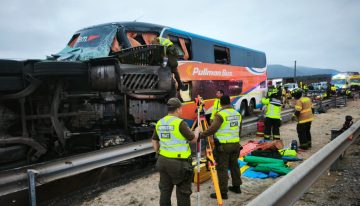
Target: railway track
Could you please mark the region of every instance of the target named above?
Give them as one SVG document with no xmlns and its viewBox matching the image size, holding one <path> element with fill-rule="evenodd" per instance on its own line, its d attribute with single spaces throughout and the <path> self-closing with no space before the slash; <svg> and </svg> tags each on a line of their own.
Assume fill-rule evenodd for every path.
<svg viewBox="0 0 360 206">
<path fill-rule="evenodd" d="M 86 190 L 86 188 L 93 188 L 117 180 L 128 181 L 132 178 L 143 175 L 152 171 L 155 160 L 150 139 L 114 147 L 50 161 L 0 172 L 0 201 L 1 205 L 26 205 L 29 201 L 29 180 L 34 180 L 36 187 L 31 188 L 38 194 L 31 196 L 36 199 L 39 204 L 45 204 L 79 190 Z M 315 105 L 317 109 L 322 107 L 327 108 L 346 105 L 346 98 L 338 97 L 320 102 Z M 256 131 L 256 123 L 259 117 L 252 117 L 244 120 L 242 135 L 246 135 Z M 282 112 L 283 122 L 289 121 L 293 113 L 293 109 L 287 109 Z M 31 173 L 35 173 L 34 179 L 28 178 Z M 122 162 L 127 164 L 118 164 Z"/>
</svg>

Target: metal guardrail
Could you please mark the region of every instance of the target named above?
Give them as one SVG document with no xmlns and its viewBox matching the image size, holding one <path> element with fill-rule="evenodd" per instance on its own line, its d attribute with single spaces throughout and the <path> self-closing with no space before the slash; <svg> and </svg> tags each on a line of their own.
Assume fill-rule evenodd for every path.
<svg viewBox="0 0 360 206">
<path fill-rule="evenodd" d="M 338 158 L 360 135 L 360 121 L 358 121 L 347 130 L 310 157 L 310 158 L 301 164 L 288 174 L 262 193 L 249 203 L 248 206 L 269 205 L 293 205 L 310 187 Z"/>
<path fill-rule="evenodd" d="M 252 118 L 245 119 L 243 122 L 242 130 L 241 134 L 242 136 L 250 134 L 256 131 L 257 129 L 257 123 L 259 119 L 259 117 L 250 117 Z M 294 110 L 292 109 L 285 109 L 287 110 L 283 110 L 281 114 L 282 118 L 282 122 L 287 122 L 291 120 L 292 115 L 294 112 Z"/>
<path fill-rule="evenodd" d="M 36 186 L 38 186 L 60 179 L 82 173 L 98 168 L 148 154 L 153 153 L 152 144 L 150 140 L 146 140 L 115 147 L 78 155 L 52 161 L 10 170 L 0 172 L 0 196 L 6 195 L 12 193 L 23 190 L 28 189 L 28 180 L 27 171 L 31 170 L 36 172 Z"/>
</svg>

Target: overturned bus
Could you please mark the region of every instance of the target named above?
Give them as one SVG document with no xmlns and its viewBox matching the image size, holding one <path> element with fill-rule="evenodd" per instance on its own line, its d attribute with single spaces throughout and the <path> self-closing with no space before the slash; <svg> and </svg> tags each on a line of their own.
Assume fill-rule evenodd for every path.
<svg viewBox="0 0 360 206">
<path fill-rule="evenodd" d="M 177 95 L 184 103 L 185 109 L 184 118 L 190 125 L 196 116 L 194 98 L 199 94 L 205 93 L 206 108 L 210 114 L 216 91 L 209 92 L 209 88 L 221 89 L 231 96 L 233 106 L 244 114 L 249 114 L 260 105 L 260 100 L 266 88 L 266 59 L 264 53 L 163 26 L 137 22 L 103 24 L 86 28 L 76 32 L 62 51 L 49 57 L 45 60 L 0 60 L 0 169 L 25 163 L 34 162 L 76 153 L 95 150 L 111 146 L 124 144 L 151 137 L 156 122 L 167 113 L 166 100 Z M 188 91 L 178 92 L 170 68 L 163 64 L 164 48 L 158 45 L 151 45 L 152 40 L 158 36 L 170 38 L 178 50 L 179 56 L 179 72 L 181 77 L 188 86 Z"/>
</svg>

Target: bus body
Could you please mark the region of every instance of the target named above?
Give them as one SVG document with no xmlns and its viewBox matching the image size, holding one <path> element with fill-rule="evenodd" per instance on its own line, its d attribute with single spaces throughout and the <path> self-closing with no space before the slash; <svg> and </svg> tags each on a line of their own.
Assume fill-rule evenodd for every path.
<svg viewBox="0 0 360 206">
<path fill-rule="evenodd" d="M 356 91 L 360 90 L 360 75 L 354 75 L 350 77 L 350 89 L 354 91 Z"/>
<path fill-rule="evenodd" d="M 0 59 L 0 110 L 5 114 L 0 117 L 0 133 L 7 137 L 0 139 L 0 171 L 3 164 L 8 168 L 10 164 L 25 160 L 36 161 L 46 155 L 62 155 L 94 150 L 150 138 L 154 130 L 154 124 L 167 113 L 166 103 L 169 98 L 177 96 L 183 100 L 183 117 L 190 125 L 196 117 L 194 99 L 198 94 L 203 97 L 207 114 L 211 113 L 216 91 L 220 89 L 231 96 L 231 102 L 237 110 L 244 114 L 251 114 L 254 108 L 260 107 L 260 101 L 266 91 L 266 60 L 265 53 L 164 26 L 138 22 L 120 22 L 98 25 L 81 29 L 75 33 L 62 51 L 43 60 L 12 60 Z M 163 65 L 164 48 L 158 45 L 150 45 L 153 39 L 159 36 L 170 39 L 178 51 L 179 64 L 178 68 L 182 81 L 189 86 L 187 91 L 177 91 L 171 70 L 168 66 Z"/>
<path fill-rule="evenodd" d="M 213 39 L 177 29 L 159 25 L 137 22 L 127 22 L 102 25 L 107 27 L 115 25 L 121 25 L 117 32 L 118 41 L 122 48 L 129 48 L 144 45 L 149 45 L 152 39 L 158 36 L 165 38 L 169 38 L 174 44 L 179 54 L 179 64 L 178 69 L 181 79 L 187 84 L 189 89 L 188 94 L 181 92 L 179 96 L 184 102 L 184 113 L 183 118 L 190 121 L 195 118 L 194 113 L 195 106 L 194 99 L 198 94 L 202 96 L 206 103 L 207 114 L 211 113 L 213 101 L 217 90 L 222 89 L 227 95 L 231 96 L 232 105 L 243 115 L 251 115 L 254 109 L 261 107 L 261 99 L 265 94 L 267 88 L 266 79 L 266 58 L 265 53 L 236 45 Z M 88 27 L 76 33 L 86 33 L 95 27 Z M 80 34 L 80 39 L 87 39 L 89 35 L 81 38 Z M 72 39 L 76 39 L 78 34 L 75 34 Z"/>
<path fill-rule="evenodd" d="M 165 38 L 169 38 L 177 47 L 180 54 L 186 56 L 179 63 L 178 69 L 183 82 L 188 85 L 188 91 L 180 92 L 180 98 L 184 101 L 183 114 L 183 118 L 191 122 L 196 117 L 194 99 L 197 95 L 201 95 L 205 101 L 205 107 L 207 115 L 211 113 L 215 95 L 217 90 L 222 90 L 231 97 L 231 102 L 235 109 L 239 111 L 242 115 L 251 115 L 254 109 L 261 107 L 261 98 L 265 95 L 267 87 L 266 82 L 266 58 L 265 53 L 209 38 L 172 28 L 165 28 L 160 35 Z"/>
<path fill-rule="evenodd" d="M 333 76 L 332 76 L 331 80 L 331 84 L 335 85 L 339 94 L 340 93 L 344 94 L 346 91 L 346 90 L 350 89 L 350 75 L 347 73 L 340 73 Z"/>
</svg>

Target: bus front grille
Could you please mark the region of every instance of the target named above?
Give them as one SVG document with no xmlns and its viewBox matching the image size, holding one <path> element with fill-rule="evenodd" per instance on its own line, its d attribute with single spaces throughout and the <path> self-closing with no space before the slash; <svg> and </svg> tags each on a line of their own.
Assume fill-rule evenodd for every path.
<svg viewBox="0 0 360 206">
<path fill-rule="evenodd" d="M 159 80 L 159 79 L 158 75 L 152 74 L 123 74 L 122 77 L 122 83 L 123 89 L 128 90 L 148 89 L 152 89 L 155 88 Z"/>
</svg>

